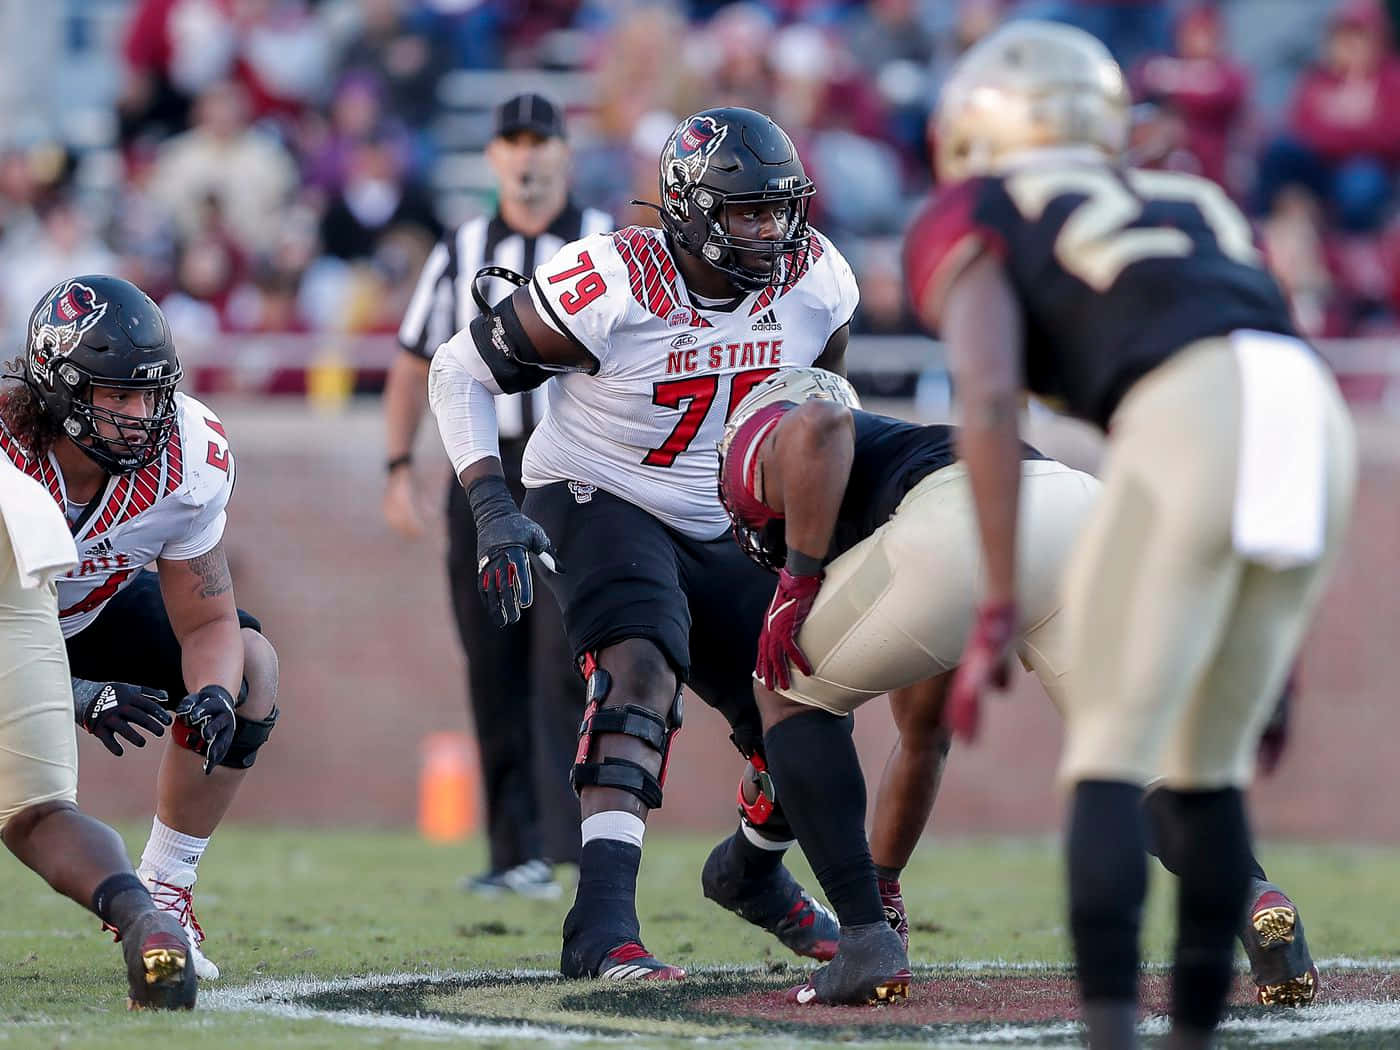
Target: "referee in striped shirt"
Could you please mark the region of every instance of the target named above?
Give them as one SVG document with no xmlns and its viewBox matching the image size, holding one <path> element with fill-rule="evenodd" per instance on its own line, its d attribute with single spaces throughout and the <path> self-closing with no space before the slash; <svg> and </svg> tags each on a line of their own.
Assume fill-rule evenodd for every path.
<svg viewBox="0 0 1400 1050">
<path fill-rule="evenodd" d="M 573 667 L 557 606 L 551 600 L 537 601 L 519 623 L 502 631 L 490 623 L 476 587 L 477 534 L 466 494 L 453 478 L 448 495 L 448 573 L 455 616 L 468 667 L 468 685 L 481 758 L 489 839 L 489 869 L 463 881 L 466 888 L 486 894 L 512 892 L 542 898 L 561 893 L 548 862 L 578 860 L 580 808 L 567 780 L 583 705 L 583 686 Z M 430 361 L 436 349 L 477 315 L 469 284 L 480 267 L 495 264 L 528 275 L 569 241 L 614 227 L 609 214 L 573 205 L 567 191 L 569 155 L 560 108 L 543 96 L 527 93 L 510 98 L 498 108 L 486 156 L 500 184 L 497 212 L 468 221 L 436 245 L 425 264 L 398 334 L 401 349 L 390 369 L 384 397 L 388 452 L 384 513 L 389 524 L 404 537 L 416 538 L 424 532 L 410 456 L 424 411 Z M 522 500 L 521 461 L 527 439 L 545 406 L 543 389 L 496 397 L 502 467 L 518 503 Z"/>
</svg>

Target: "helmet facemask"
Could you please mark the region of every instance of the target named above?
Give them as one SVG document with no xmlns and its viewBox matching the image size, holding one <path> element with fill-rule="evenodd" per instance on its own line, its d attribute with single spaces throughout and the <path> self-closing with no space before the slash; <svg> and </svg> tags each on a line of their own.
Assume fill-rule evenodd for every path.
<svg viewBox="0 0 1400 1050">
<path fill-rule="evenodd" d="M 71 362 L 64 362 L 56 368 L 57 386 L 67 391 L 68 412 L 59 422 L 64 433 L 90 458 L 110 473 L 125 474 L 140 470 L 156 461 L 168 445 L 176 423 L 175 391 L 182 374 L 180 370 L 155 380 L 139 379 L 122 380 L 94 376 Z M 135 391 L 156 391 L 155 403 L 150 416 L 140 416 L 93 404 L 92 397 L 95 386 Z M 111 436 L 101 432 L 105 426 Z"/>
<path fill-rule="evenodd" d="M 810 242 L 808 220 L 809 202 L 815 191 L 814 185 L 810 181 L 798 188 L 766 190 L 753 193 L 720 195 L 702 186 L 692 191 L 691 198 L 704 215 L 708 235 L 697 253 L 708 263 L 727 275 L 738 287 L 751 290 L 784 285 L 796 270 L 800 253 L 807 252 Z M 778 237 L 773 239 L 739 236 L 728 231 L 726 212 L 728 208 L 749 205 L 769 207 L 780 204 L 786 205 L 787 217 Z"/>
</svg>

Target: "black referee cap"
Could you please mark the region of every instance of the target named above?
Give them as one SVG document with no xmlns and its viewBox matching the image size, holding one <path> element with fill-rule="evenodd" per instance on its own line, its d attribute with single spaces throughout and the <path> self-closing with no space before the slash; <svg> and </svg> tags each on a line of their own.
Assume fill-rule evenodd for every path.
<svg viewBox="0 0 1400 1050">
<path fill-rule="evenodd" d="M 546 138 L 564 138 L 565 132 L 562 112 L 556 104 L 542 95 L 535 93 L 522 93 L 508 99 L 497 108 L 495 116 L 495 137 L 504 137 L 520 131 L 532 131 Z"/>
</svg>

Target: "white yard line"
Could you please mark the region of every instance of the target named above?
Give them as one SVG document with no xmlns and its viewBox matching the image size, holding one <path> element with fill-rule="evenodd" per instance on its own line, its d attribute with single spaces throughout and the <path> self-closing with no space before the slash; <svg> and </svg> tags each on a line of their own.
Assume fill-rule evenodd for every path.
<svg viewBox="0 0 1400 1050">
<path fill-rule="evenodd" d="M 528 1022 L 460 1022 L 429 1016 L 410 1016 L 355 1010 L 327 1010 L 305 1006 L 305 1000 L 315 995 L 388 989 L 412 984 L 453 985 L 490 979 L 559 980 L 556 971 L 539 970 L 475 971 L 382 974 L 339 979 L 267 978 L 236 987 L 202 989 L 200 1006 L 213 1011 L 239 1011 L 291 1019 L 317 1019 L 356 1028 L 396 1031 L 438 1038 L 527 1039 L 556 1044 L 577 1043 L 597 1039 L 596 1035 Z M 1400 1002 L 1359 1001 L 1344 1003 L 1321 1003 L 1305 1010 L 1272 1016 L 1229 1019 L 1222 1026 L 1224 1031 L 1246 1036 L 1261 1046 L 1300 1042 L 1331 1034 L 1400 1031 Z M 1071 1021 L 1037 1025 L 947 1025 L 939 1045 L 949 1048 L 1032 1045 L 1042 1050 L 1077 1046 L 1080 1027 Z M 951 962 L 933 966 L 934 971 L 990 975 L 1009 972 L 1035 973 L 1064 969 L 1050 964 L 989 960 Z M 1317 962 L 1323 973 L 1370 970 L 1400 973 L 1400 959 L 1360 959 L 1341 957 Z M 1165 1033 L 1168 1020 L 1160 1017 L 1146 1020 L 1139 1028 L 1144 1035 Z M 756 972 L 762 968 L 745 966 L 704 969 L 696 975 Z M 695 1036 L 695 1043 L 713 1041 L 712 1036 Z M 800 1035 L 781 1042 L 805 1043 Z"/>
<path fill-rule="evenodd" d="M 202 1009 L 224 1011 L 245 1011 L 262 1016 L 273 1016 L 288 1019 L 315 1019 L 357 1028 L 397 1031 L 447 1039 L 530 1039 L 555 1044 L 585 1041 L 597 1037 L 524 1022 L 458 1022 L 432 1017 L 399 1015 L 364 1011 L 319 1010 L 302 1004 L 305 999 L 320 994 L 376 990 L 417 983 L 454 984 L 489 976 L 503 979 L 557 977 L 554 971 L 515 970 L 507 971 L 436 972 L 428 974 L 398 973 L 329 980 L 298 978 L 257 980 L 244 986 L 201 989 L 199 1005 Z"/>
</svg>

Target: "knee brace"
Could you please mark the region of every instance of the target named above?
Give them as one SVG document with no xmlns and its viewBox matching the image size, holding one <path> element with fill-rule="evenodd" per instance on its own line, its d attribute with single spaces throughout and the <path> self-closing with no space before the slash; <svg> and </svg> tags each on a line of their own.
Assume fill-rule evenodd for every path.
<svg viewBox="0 0 1400 1050">
<path fill-rule="evenodd" d="M 756 829 L 766 838 L 776 841 L 793 840 L 795 836 L 778 803 L 777 792 L 763 755 L 756 750 L 749 757 L 749 768 L 742 774 L 737 790 L 737 804 L 741 820 Z M 752 803 L 746 799 L 745 787 L 751 784 L 757 787 L 757 795 Z"/>
<path fill-rule="evenodd" d="M 248 719 L 235 713 L 235 733 L 227 755 L 219 764 L 225 767 L 240 769 L 248 769 L 254 765 L 258 750 L 267 741 L 280 715 L 280 710 L 275 706 L 266 718 L 259 720 Z"/>
<path fill-rule="evenodd" d="M 583 671 L 586 682 L 586 705 L 579 732 L 579 740 L 570 779 L 576 794 L 589 786 L 616 788 L 631 793 L 650 809 L 660 809 L 672 740 L 683 723 L 682 689 L 678 687 L 668 713 L 665 717 L 640 705 L 602 706 L 612 686 L 611 675 L 596 664 L 594 654 L 588 654 L 583 660 Z M 645 767 L 628 759 L 606 756 L 596 760 L 591 756 L 595 734 L 619 734 L 640 740 L 661 756 L 659 771 L 654 777 Z"/>
</svg>

